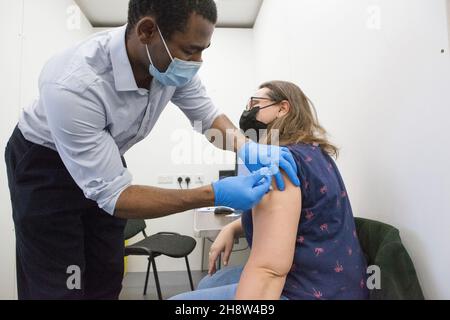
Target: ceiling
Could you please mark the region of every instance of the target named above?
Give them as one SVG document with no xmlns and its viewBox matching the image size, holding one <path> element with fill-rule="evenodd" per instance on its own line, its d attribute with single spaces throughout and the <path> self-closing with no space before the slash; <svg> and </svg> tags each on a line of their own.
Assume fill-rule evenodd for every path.
<svg viewBox="0 0 450 320">
<path fill-rule="evenodd" d="M 78 5 L 94 27 L 114 27 L 122 25 L 127 22 L 128 0 L 74 0 Z M 255 22 L 262 4 L 263 0 L 215 0 L 218 8 L 218 27 L 231 28 L 252 28 Z"/>
</svg>

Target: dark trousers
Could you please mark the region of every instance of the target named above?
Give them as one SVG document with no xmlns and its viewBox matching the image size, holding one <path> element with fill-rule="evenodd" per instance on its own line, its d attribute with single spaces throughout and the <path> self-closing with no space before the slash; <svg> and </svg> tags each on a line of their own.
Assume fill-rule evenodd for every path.
<svg viewBox="0 0 450 320">
<path fill-rule="evenodd" d="M 16 238 L 16 259 L 18 299 L 117 299 L 121 290 L 124 267 L 124 242 L 123 233 L 126 220 L 113 217 L 97 206 L 96 202 L 86 198 L 65 167 L 58 153 L 53 150 L 26 140 L 17 125 L 5 149 L 5 156 Z"/>
</svg>

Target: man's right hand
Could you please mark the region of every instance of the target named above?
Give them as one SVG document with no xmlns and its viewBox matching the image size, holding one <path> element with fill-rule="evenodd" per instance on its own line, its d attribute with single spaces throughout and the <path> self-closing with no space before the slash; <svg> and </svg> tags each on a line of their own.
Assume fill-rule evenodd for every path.
<svg viewBox="0 0 450 320">
<path fill-rule="evenodd" d="M 252 208 L 259 203 L 263 196 L 268 192 L 271 185 L 272 176 L 266 172 L 268 170 L 259 170 L 247 176 L 243 176 L 231 177 L 216 181 L 212 184 L 215 198 L 214 202 L 215 206 L 225 206 L 244 211 Z"/>
</svg>

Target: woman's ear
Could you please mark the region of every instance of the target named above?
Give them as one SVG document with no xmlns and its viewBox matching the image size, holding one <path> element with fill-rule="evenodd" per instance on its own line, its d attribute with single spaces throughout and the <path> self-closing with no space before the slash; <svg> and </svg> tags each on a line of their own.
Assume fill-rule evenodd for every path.
<svg viewBox="0 0 450 320">
<path fill-rule="evenodd" d="M 277 118 L 283 117 L 284 116 L 290 112 L 291 106 L 288 100 L 282 100 L 284 101 L 280 102 L 280 109 Z"/>
</svg>

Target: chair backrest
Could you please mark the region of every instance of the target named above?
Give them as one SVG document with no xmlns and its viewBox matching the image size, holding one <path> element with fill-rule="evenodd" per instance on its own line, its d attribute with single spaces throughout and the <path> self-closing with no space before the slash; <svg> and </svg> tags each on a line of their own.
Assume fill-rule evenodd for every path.
<svg viewBox="0 0 450 320">
<path fill-rule="evenodd" d="M 124 239 L 127 240 L 133 237 L 139 233 L 144 231 L 146 229 L 146 225 L 145 220 L 137 219 L 128 219 L 127 222 L 124 232 Z"/>
<path fill-rule="evenodd" d="M 381 289 L 370 290 L 370 300 L 398 300 L 402 299 L 415 300 L 423 300 L 424 298 L 413 263 L 407 251 L 403 245 L 400 238 L 399 231 L 391 225 L 367 219 L 359 218 L 355 218 L 355 223 L 358 236 L 362 249 L 366 256 L 369 265 L 376 265 L 380 267 Z"/>
</svg>

